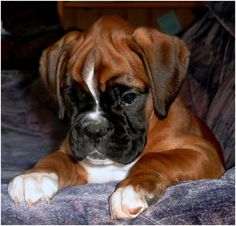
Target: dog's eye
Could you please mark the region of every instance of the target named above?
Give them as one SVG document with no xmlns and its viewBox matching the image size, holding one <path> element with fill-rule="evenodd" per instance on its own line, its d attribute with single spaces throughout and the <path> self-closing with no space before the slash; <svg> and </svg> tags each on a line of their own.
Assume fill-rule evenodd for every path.
<svg viewBox="0 0 236 226">
<path fill-rule="evenodd" d="M 134 93 L 127 93 L 129 94 L 125 94 L 122 98 L 122 104 L 125 105 L 129 105 L 133 104 L 136 100 L 137 99 L 137 95 Z"/>
</svg>

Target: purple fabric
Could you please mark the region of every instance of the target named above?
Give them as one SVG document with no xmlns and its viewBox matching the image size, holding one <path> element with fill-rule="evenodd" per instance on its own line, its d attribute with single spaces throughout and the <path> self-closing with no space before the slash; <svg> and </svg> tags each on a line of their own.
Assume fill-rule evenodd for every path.
<svg viewBox="0 0 236 226">
<path fill-rule="evenodd" d="M 220 1 L 216 2 L 206 1 L 205 3 L 206 5 L 209 9 L 212 15 L 213 13 L 214 17 L 214 18 L 218 20 L 218 21 L 224 28 L 226 30 L 234 37 L 235 37 L 235 3 L 236 2 L 232 1 L 227 2 L 227 6 L 224 1 Z"/>
<path fill-rule="evenodd" d="M 109 195 L 115 190 L 115 183 L 99 184 L 93 184 L 77 187 L 70 187 L 63 190 L 51 200 L 51 204 L 41 202 L 29 209 L 24 202 L 16 208 L 7 194 L 7 184 L 2 185 L 2 224 L 48 224 L 104 224 L 130 224 L 143 225 L 147 224 L 151 225 L 162 224 L 234 224 L 235 201 L 234 200 L 234 169 L 226 173 L 223 179 L 219 180 L 205 180 L 185 182 L 172 187 L 168 188 L 164 196 L 158 202 L 153 205 L 144 213 L 135 219 L 129 220 L 111 220 L 109 215 L 108 200 Z"/>
<path fill-rule="evenodd" d="M 1 83 L 2 113 L 1 111 L 2 123 L 2 156 L 1 160 L 2 168 L 2 183 L 7 183 L 9 179 L 31 167 L 42 157 L 59 146 L 65 135 L 66 131 L 66 127 L 64 123 L 59 121 L 57 116 L 57 112 L 49 97 L 50 97 L 39 81 L 35 79 L 37 75 L 30 72 L 6 71 L 2 71 Z"/>
<path fill-rule="evenodd" d="M 204 121 L 205 121 L 212 130 L 221 144 L 228 169 L 235 165 L 234 161 L 235 157 L 234 151 L 235 145 L 234 139 L 235 133 L 234 129 L 235 127 L 235 94 L 235 46 L 234 48 L 235 39 L 228 30 L 233 28 L 229 24 L 229 19 L 219 23 L 219 19 L 222 19 L 222 15 L 226 15 L 234 21 L 234 14 L 232 14 L 232 8 L 234 8 L 234 3 L 229 3 L 231 4 L 221 2 L 214 4 L 209 3 L 213 11 L 207 13 L 202 19 L 186 32 L 183 38 L 187 44 L 191 53 L 189 70 L 187 76 L 180 93 L 182 97 L 190 108 L 194 112 Z M 215 19 L 213 12 L 217 11 L 218 15 Z M 219 11 L 223 12 L 220 18 Z M 227 23 L 229 29 L 225 29 Z"/>
</svg>

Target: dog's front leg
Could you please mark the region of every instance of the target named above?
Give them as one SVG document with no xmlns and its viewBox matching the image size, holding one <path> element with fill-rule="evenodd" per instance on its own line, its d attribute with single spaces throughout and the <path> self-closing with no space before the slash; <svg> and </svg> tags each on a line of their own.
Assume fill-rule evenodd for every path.
<svg viewBox="0 0 236 226">
<path fill-rule="evenodd" d="M 46 200 L 48 203 L 52 197 L 58 192 L 60 188 L 72 185 L 78 185 L 86 183 L 86 173 L 82 166 L 79 165 L 65 150 L 62 146 L 59 150 L 43 158 L 32 168 L 28 170 L 22 174 L 17 176 L 9 183 L 8 190 L 10 196 L 13 201 L 17 204 L 22 201 L 26 201 L 29 206 L 33 205 L 37 202 L 41 200 Z"/>
<path fill-rule="evenodd" d="M 137 216 L 146 209 L 147 209 L 149 205 L 161 197 L 167 187 L 173 185 L 179 181 L 186 180 L 209 178 L 217 178 L 223 174 L 224 170 L 216 154 L 212 153 L 210 158 L 200 150 L 180 149 L 176 149 L 158 153 L 148 153 L 143 156 L 140 159 L 131 170 L 127 178 L 119 184 L 115 192 L 111 196 L 109 201 L 111 216 L 114 219 L 118 219 L 133 218 Z"/>
</svg>

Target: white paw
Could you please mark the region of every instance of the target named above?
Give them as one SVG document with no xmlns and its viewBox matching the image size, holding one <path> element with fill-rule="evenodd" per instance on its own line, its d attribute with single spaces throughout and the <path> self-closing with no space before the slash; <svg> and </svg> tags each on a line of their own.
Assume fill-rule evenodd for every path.
<svg viewBox="0 0 236 226">
<path fill-rule="evenodd" d="M 8 188 L 8 192 L 12 200 L 17 204 L 20 202 L 26 201 L 29 206 L 30 207 L 40 200 L 46 200 L 48 203 L 52 197 L 57 193 L 59 188 L 58 177 L 55 173 L 48 173 L 42 172 L 38 173 L 37 172 L 33 173 L 28 173 L 20 175 L 16 177 L 9 183 Z"/>
<path fill-rule="evenodd" d="M 129 186 L 118 188 L 111 196 L 109 200 L 110 211 L 112 219 L 129 219 L 137 217 L 143 211 L 148 208 L 148 205 L 145 198 L 146 196 L 144 190 L 136 191 L 134 190 L 133 186 L 129 185 Z"/>
</svg>

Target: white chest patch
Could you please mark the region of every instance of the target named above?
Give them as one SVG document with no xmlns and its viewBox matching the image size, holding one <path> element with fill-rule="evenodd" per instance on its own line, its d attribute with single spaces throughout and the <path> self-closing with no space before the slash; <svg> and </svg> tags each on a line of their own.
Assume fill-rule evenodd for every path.
<svg viewBox="0 0 236 226">
<path fill-rule="evenodd" d="M 95 107 L 94 112 L 92 112 L 88 115 L 93 119 L 99 118 L 98 117 L 100 113 L 99 108 L 99 102 L 95 87 L 94 74 L 94 59 L 92 58 L 90 58 L 88 63 L 86 64 L 85 65 L 86 69 L 83 72 L 83 76 L 84 80 L 88 87 L 90 92 L 92 95 L 95 101 L 96 106 Z"/>
<path fill-rule="evenodd" d="M 127 165 L 119 164 L 114 162 L 110 164 L 106 165 L 98 165 L 90 163 L 88 160 L 84 160 L 79 163 L 84 167 L 88 174 L 87 182 L 90 183 L 105 183 L 113 181 L 120 181 L 124 179 L 128 174 L 129 171 L 132 167 L 137 161 L 138 159 L 133 162 Z"/>
</svg>

